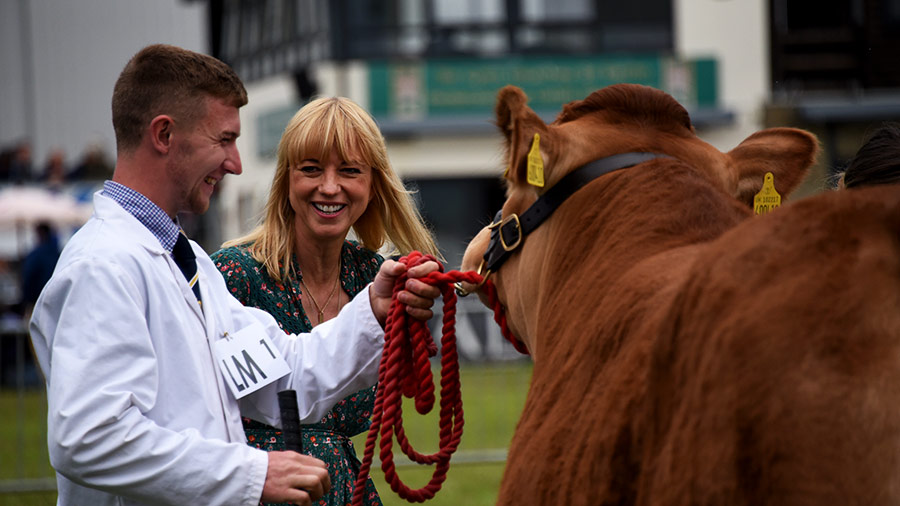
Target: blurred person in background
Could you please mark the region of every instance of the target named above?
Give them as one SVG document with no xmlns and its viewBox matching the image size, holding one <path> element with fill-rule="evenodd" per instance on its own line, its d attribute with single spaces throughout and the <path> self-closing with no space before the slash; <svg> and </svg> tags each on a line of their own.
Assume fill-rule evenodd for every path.
<svg viewBox="0 0 900 506">
<path fill-rule="evenodd" d="M 225 243 L 222 249 L 211 255 L 233 295 L 243 304 L 272 313 L 285 333 L 305 333 L 332 317 L 373 279 L 384 259 L 376 252 L 389 243 L 392 253 L 407 254 L 414 250 L 439 257 L 439 252 L 410 195 L 390 164 L 383 136 L 371 116 L 354 102 L 344 97 L 319 98 L 302 107 L 288 123 L 279 144 L 275 173 L 262 223 L 248 235 Z M 323 506 L 344 506 L 351 502 L 354 484 L 360 465 L 350 438 L 369 429 L 376 389 L 373 385 L 341 399 L 319 422 L 302 426 L 303 451 L 327 464 L 333 489 L 317 503 Z M 280 429 L 246 418 L 242 419 L 249 445 L 269 451 L 284 450 L 284 442 Z M 382 504 L 371 478 L 366 484 L 364 505 Z M 347 239 L 352 228 L 357 240 Z"/>
<path fill-rule="evenodd" d="M 112 167 L 108 161 L 102 147 L 98 145 L 90 145 L 85 151 L 80 161 L 68 176 L 72 180 L 97 181 L 102 181 L 111 177 L 113 172 Z"/>
<path fill-rule="evenodd" d="M 849 163 L 844 171 L 840 172 L 837 185 L 838 189 L 900 183 L 900 123 L 888 122 L 870 133 Z"/>
<path fill-rule="evenodd" d="M 39 179 L 45 186 L 48 189 L 52 191 L 61 191 L 66 181 L 67 176 L 65 162 L 65 153 L 60 149 L 53 149 L 50 152 Z"/>
<path fill-rule="evenodd" d="M 36 246 L 24 257 L 22 264 L 22 282 L 21 289 L 23 310 L 27 316 L 37 301 L 42 290 L 51 277 L 60 256 L 60 248 L 57 233 L 48 222 L 40 222 L 35 227 Z"/>
<path fill-rule="evenodd" d="M 32 155 L 30 142 L 24 140 L 17 143 L 11 148 L 4 151 L 0 156 L 0 182 L 8 182 L 14 184 L 23 184 L 31 181 L 33 177 L 32 172 Z"/>
</svg>

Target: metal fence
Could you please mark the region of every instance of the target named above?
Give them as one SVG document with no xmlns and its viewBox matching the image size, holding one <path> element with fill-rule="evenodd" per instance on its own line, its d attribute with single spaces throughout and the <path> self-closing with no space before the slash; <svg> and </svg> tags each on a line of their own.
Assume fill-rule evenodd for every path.
<svg viewBox="0 0 900 506">
<path fill-rule="evenodd" d="M 41 379 L 33 360 L 27 333 L 22 321 L 16 318 L 5 318 L 0 323 L 0 402 L 2 417 L 0 421 L 0 505 L 35 504 L 55 504 L 56 477 L 49 465 L 46 443 L 46 397 Z"/>
<path fill-rule="evenodd" d="M 0 435 L 0 506 L 55 504 L 56 494 L 55 475 L 49 463 L 46 444 L 46 396 L 42 377 L 34 361 L 26 327 L 18 318 L 0 320 Z M 463 367 L 495 366 L 527 361 L 503 338 L 491 312 L 474 298 L 459 299 L 457 311 L 457 347 Z M 466 431 L 473 433 L 503 433 L 495 439 L 502 444 L 475 448 L 460 449 L 453 458 L 454 464 L 505 462 L 507 433 L 511 434 L 514 420 L 496 420 L 480 418 L 467 409 Z M 499 393 L 498 402 L 521 403 L 530 375 L 530 369 L 526 367 L 515 367 L 516 373 L 512 375 L 503 374 L 490 380 Z M 439 339 L 441 316 L 439 312 L 431 323 L 433 335 Z M 397 459 L 397 465 L 404 465 L 405 459 Z M 511 406 L 510 410 L 517 411 L 521 406 Z"/>
</svg>

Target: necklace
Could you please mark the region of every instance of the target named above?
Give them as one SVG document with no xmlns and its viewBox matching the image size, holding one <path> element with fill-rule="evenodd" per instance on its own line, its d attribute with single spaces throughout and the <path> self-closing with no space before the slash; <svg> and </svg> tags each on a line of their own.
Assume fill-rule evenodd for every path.
<svg viewBox="0 0 900 506">
<path fill-rule="evenodd" d="M 318 319 L 317 324 L 321 323 L 324 317 L 324 312 L 330 302 L 336 293 L 340 278 L 340 267 L 339 265 L 338 274 L 332 290 L 324 304 L 320 306 L 312 294 L 312 293 L 301 277 L 300 281 L 304 288 L 305 292 L 313 303 L 317 311 L 317 315 Z"/>
</svg>

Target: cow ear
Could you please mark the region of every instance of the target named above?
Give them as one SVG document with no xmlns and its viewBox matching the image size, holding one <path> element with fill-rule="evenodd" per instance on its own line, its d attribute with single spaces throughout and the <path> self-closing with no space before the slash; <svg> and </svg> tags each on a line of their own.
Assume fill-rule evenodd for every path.
<svg viewBox="0 0 900 506">
<path fill-rule="evenodd" d="M 498 100 L 495 110 L 497 126 L 505 137 L 507 160 L 506 178 L 515 184 L 526 179 L 527 155 L 532 145 L 535 133 L 540 134 L 543 142 L 549 141 L 546 137 L 547 127 L 543 121 L 527 104 L 527 97 L 521 89 L 512 85 L 503 87 L 498 94 Z"/>
<path fill-rule="evenodd" d="M 737 172 L 738 184 L 735 197 L 752 208 L 754 196 L 761 190 L 766 172 L 772 172 L 776 191 L 785 198 L 803 181 L 819 152 L 818 139 L 808 131 L 792 128 L 770 128 L 753 134 L 728 153 Z"/>
</svg>

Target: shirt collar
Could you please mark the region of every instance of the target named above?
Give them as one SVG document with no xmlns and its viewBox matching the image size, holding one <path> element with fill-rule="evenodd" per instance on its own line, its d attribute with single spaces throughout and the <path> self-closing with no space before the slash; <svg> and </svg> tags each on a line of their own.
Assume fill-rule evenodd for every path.
<svg viewBox="0 0 900 506">
<path fill-rule="evenodd" d="M 174 221 L 159 207 L 142 194 L 128 187 L 108 179 L 103 186 L 102 194 L 112 199 L 132 215 L 153 234 L 167 251 L 171 252 L 173 248 L 181 229 L 178 223 Z"/>
</svg>

